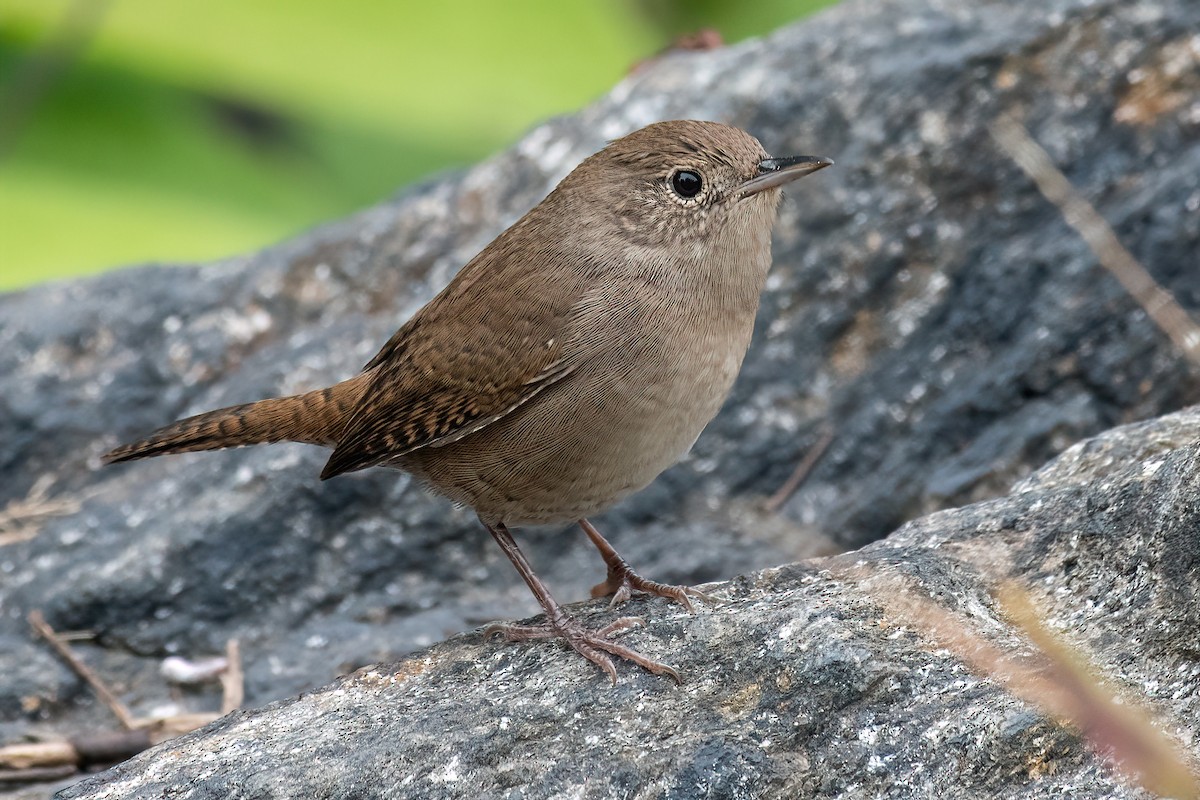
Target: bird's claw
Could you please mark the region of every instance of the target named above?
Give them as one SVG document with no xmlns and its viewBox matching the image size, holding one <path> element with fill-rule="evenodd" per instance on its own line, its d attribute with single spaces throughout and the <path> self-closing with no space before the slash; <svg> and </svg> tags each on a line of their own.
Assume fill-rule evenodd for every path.
<svg viewBox="0 0 1200 800">
<path fill-rule="evenodd" d="M 689 586 L 666 584 L 644 578 L 626 566 L 623 570 L 610 571 L 605 582 L 598 584 L 591 589 L 591 596 L 595 598 L 613 595 L 608 607 L 611 609 L 621 605 L 630 599 L 634 591 L 667 598 L 678 603 L 690 612 L 695 610 L 689 598 L 694 597 L 711 603 L 720 602 L 715 598 Z"/>
<path fill-rule="evenodd" d="M 565 617 L 560 620 L 534 625 L 515 625 L 498 623 L 487 626 L 484 632 L 486 636 L 501 635 L 511 641 L 522 641 L 551 638 L 561 638 L 573 649 L 603 670 L 615 686 L 617 673 L 610 654 L 634 663 L 655 674 L 668 676 L 678 683 L 682 682 L 678 672 L 671 667 L 644 656 L 636 651 L 612 641 L 610 637 L 630 629 L 643 626 L 645 622 L 641 617 L 622 617 L 597 630 L 589 630 L 572 618 Z"/>
</svg>

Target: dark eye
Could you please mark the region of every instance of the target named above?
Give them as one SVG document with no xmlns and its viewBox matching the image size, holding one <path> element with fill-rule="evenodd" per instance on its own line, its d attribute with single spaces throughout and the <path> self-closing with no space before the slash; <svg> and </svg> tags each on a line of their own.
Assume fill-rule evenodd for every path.
<svg viewBox="0 0 1200 800">
<path fill-rule="evenodd" d="M 701 191 L 703 184 L 701 176 L 696 172 L 688 170 L 681 170 L 674 173 L 671 178 L 671 184 L 675 192 L 680 196 L 684 198 L 693 198 Z"/>
</svg>

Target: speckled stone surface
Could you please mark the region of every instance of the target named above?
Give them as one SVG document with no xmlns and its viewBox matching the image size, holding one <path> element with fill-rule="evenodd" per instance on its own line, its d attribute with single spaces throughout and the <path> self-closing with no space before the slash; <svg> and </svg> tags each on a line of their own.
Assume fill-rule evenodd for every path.
<svg viewBox="0 0 1200 800">
<path fill-rule="evenodd" d="M 468 171 L 415 187 L 386 203 L 259 253 L 204 266 L 146 267 L 0 296 L 0 506 L 21 498 L 48 475 L 48 500 L 75 502 L 79 511 L 36 521 L 30 538 L 0 547 L 0 742 L 112 724 L 78 680 L 30 636 L 23 617 L 37 607 L 56 628 L 95 631 L 79 652 L 113 682 L 136 713 L 213 706 L 211 692 L 173 697 L 156 672 L 165 655 L 209 656 L 233 636 L 243 641 L 249 707 L 288 697 L 367 664 L 389 662 L 487 621 L 534 614 L 534 601 L 468 512 L 451 508 L 396 472 L 374 471 L 320 484 L 321 450 L 293 444 L 101 468 L 98 455 L 119 441 L 188 413 L 326 384 L 354 373 L 402 322 L 466 261 L 605 140 L 661 118 L 704 117 L 747 127 L 773 152 L 827 154 L 838 165 L 795 186 L 782 206 L 772 273 L 750 354 L 730 401 L 682 465 L 595 522 L 638 569 L 662 581 L 706 582 L 869 543 L 928 513 L 1000 496 L 1069 445 L 1121 423 L 1147 419 L 1200 400 L 1200 378 L 990 139 L 986 125 L 1001 111 L 1017 115 L 1133 252 L 1186 309 L 1200 310 L 1200 69 L 1200 6 L 1190 0 L 1056 0 L 1014 7 L 998 0 L 847 2 L 768 37 L 721 50 L 662 57 L 585 110 L 538 127 L 509 151 Z M 603 568 L 578 531 L 532 530 L 518 533 L 532 560 L 563 602 L 584 598 Z M 776 515 L 761 502 L 781 485 L 828 425 L 836 438 L 808 480 Z M 650 605 L 655 628 L 631 638 L 699 641 L 710 614 L 687 620 L 666 606 Z M 489 649 L 458 639 L 435 652 L 488 652 L 477 681 L 511 659 L 559 659 L 555 650 Z M 682 660 L 695 675 L 729 669 L 737 644 L 704 646 L 705 664 Z M 761 588 L 764 613 L 795 587 L 769 581 Z M 817 710 L 822 725 L 848 724 L 835 704 Z M 831 774 L 849 781 L 861 765 L 834 760 Z M 576 668 L 569 685 L 589 685 L 595 676 Z M 968 747 L 954 762 L 983 770 Z M 811 790 L 835 797 L 837 781 Z"/>
<path fill-rule="evenodd" d="M 1110 432 L 1081 446 L 1092 454 L 1092 467 L 1056 479 L 1063 464 L 1078 463 L 1077 450 L 1042 471 L 1040 484 L 991 501 L 922 518 L 861 551 L 768 570 L 707 588 L 725 602 L 690 615 L 656 600 L 634 605 L 653 622 L 625 638 L 682 669 L 683 685 L 628 669 L 612 688 L 590 666 L 562 649 L 491 644 L 474 635 L 459 636 L 399 663 L 373 666 L 299 698 L 224 718 L 207 729 L 155 749 L 60 794 L 64 800 L 177 797 L 612 798 L 906 797 L 1151 798 L 1125 784 L 1078 736 L 968 669 L 900 609 L 911 598 L 934 604 L 977 635 L 1013 654 L 1029 650 L 989 596 L 996 580 L 1016 577 L 1026 585 L 1046 624 L 1118 686 L 1125 696 L 1154 707 L 1159 724 L 1189 751 L 1200 732 L 1200 666 L 1192 646 L 1200 632 L 1200 501 L 1200 407 L 1186 412 Z M 1130 454 L 1150 441 L 1191 442 L 1139 459 Z M 603 620 L 613 615 L 594 603 L 585 613 Z"/>
</svg>

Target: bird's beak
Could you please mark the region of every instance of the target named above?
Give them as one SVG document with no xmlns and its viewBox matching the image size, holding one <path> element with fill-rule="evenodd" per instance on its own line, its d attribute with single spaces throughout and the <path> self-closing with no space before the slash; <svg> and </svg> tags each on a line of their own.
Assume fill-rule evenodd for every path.
<svg viewBox="0 0 1200 800">
<path fill-rule="evenodd" d="M 834 164 L 830 158 L 811 156 L 795 156 L 780 158 L 767 158 L 758 163 L 759 175 L 741 184 L 735 194 L 739 199 L 751 196 L 766 190 L 777 187 Z"/>
</svg>

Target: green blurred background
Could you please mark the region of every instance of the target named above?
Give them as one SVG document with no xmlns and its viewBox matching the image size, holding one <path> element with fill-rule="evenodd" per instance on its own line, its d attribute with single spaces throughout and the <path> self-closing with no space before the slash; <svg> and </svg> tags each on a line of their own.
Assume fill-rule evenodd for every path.
<svg viewBox="0 0 1200 800">
<path fill-rule="evenodd" d="M 425 174 L 474 162 L 510 143 L 539 120 L 576 109 L 609 89 L 638 61 L 659 51 L 680 35 L 711 26 L 728 42 L 764 33 L 831 0 L 693 0 L 525 0 L 422 3 L 364 0 L 0 0 L 0 290 L 137 262 L 204 260 L 256 248 L 372 203 Z"/>
</svg>

